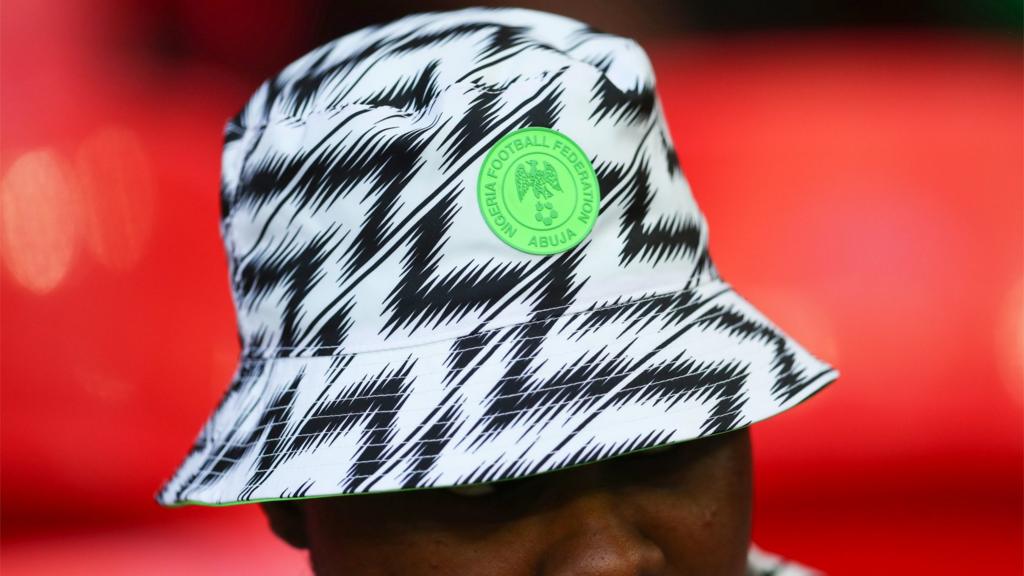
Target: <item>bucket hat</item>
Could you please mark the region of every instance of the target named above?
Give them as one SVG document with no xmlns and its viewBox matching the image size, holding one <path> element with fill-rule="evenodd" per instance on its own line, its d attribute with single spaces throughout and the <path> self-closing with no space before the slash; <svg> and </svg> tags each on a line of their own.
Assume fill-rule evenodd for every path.
<svg viewBox="0 0 1024 576">
<path fill-rule="evenodd" d="M 178 470 L 156 496 L 163 505 L 234 503 L 465 485 L 522 477 L 742 428 L 799 404 L 838 376 L 836 371 L 807 352 L 736 293 L 719 275 L 708 254 L 708 228 L 682 172 L 666 125 L 649 60 L 637 43 L 552 14 L 516 9 L 472 9 L 412 16 L 346 35 L 307 54 L 264 83 L 226 127 L 222 164 L 221 223 L 242 350 L 233 381 Z"/>
</svg>

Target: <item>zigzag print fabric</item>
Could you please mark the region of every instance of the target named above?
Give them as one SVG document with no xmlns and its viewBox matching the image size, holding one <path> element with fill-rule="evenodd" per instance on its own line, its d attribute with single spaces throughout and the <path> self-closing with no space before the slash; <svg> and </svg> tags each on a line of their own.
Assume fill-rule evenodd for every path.
<svg viewBox="0 0 1024 576">
<path fill-rule="evenodd" d="M 635 41 L 595 31 L 576 21 L 532 11 L 474 9 L 414 16 L 347 35 L 306 55 L 263 84 L 225 130 L 221 223 L 243 351 L 233 382 L 178 471 L 157 496 L 162 505 L 215 504 L 461 485 L 521 477 L 732 430 L 772 416 L 803 401 L 835 378 L 838 373 L 805 351 L 733 291 L 718 275 L 707 253 L 708 230 L 682 173 L 663 117 L 649 60 Z M 528 127 L 549 128 L 577 143 L 590 159 L 600 192 L 599 211 L 589 235 L 572 248 L 543 256 L 515 249 L 488 228 L 476 193 L 484 157 L 504 135 Z"/>
</svg>

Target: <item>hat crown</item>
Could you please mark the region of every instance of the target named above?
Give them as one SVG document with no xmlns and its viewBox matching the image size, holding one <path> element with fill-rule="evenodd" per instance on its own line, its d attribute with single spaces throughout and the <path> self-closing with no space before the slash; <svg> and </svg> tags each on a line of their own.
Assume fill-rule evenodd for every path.
<svg viewBox="0 0 1024 576">
<path fill-rule="evenodd" d="M 263 84 L 232 123 L 245 127 L 306 118 L 318 112 L 349 106 L 386 106 L 413 113 L 428 107 L 440 92 L 468 84 L 500 91 L 513 81 L 570 66 L 591 67 L 623 91 L 652 90 L 655 82 L 652 68 L 644 51 L 631 39 L 600 32 L 579 21 L 557 15 L 525 9 L 489 9 L 474 8 L 451 12 L 412 15 L 382 26 L 373 26 L 345 35 L 302 56 Z"/>
<path fill-rule="evenodd" d="M 306 55 L 263 84 L 227 127 L 222 172 L 222 231 L 229 260 L 240 334 L 247 354 L 261 356 L 332 355 L 398 348 L 564 313 L 606 306 L 622 299 L 696 286 L 717 276 L 707 254 L 707 228 L 682 175 L 660 107 L 648 58 L 634 41 L 596 31 L 574 20 L 527 10 L 470 9 L 451 13 L 416 15 L 344 36 Z M 527 254 L 504 243 L 487 227 L 477 201 L 477 181 L 485 154 L 503 135 L 527 127 L 551 128 L 579 144 L 596 172 L 601 195 L 600 212 L 592 231 L 577 247 L 550 255 Z"/>
</svg>

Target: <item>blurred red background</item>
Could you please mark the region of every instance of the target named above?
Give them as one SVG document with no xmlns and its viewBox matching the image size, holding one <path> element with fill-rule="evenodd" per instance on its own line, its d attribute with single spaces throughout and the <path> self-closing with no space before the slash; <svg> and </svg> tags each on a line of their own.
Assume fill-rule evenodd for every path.
<svg viewBox="0 0 1024 576">
<path fill-rule="evenodd" d="M 836 574 L 1014 574 L 1022 572 L 1024 273 L 1024 169 L 1022 59 L 1018 41 L 958 32 L 889 29 L 699 35 L 647 41 L 681 160 L 712 227 L 712 253 L 725 277 L 781 326 L 842 370 L 841 380 L 804 406 L 756 427 L 757 495 L 754 538 L 763 547 Z M 256 508 L 160 510 L 151 495 L 178 462 L 230 378 L 237 350 L 225 263 L 217 231 L 221 128 L 263 77 L 310 48 L 297 33 L 313 16 L 291 9 L 233 10 L 221 3 L 176 2 L 198 45 L 263 64 L 252 69 L 187 57 L 174 38 L 142 42 L 170 2 L 5 0 L 2 6 L 0 188 L 2 204 L 2 567 L 7 574 L 299 574 L 304 570 L 301 555 L 274 541 Z"/>
</svg>

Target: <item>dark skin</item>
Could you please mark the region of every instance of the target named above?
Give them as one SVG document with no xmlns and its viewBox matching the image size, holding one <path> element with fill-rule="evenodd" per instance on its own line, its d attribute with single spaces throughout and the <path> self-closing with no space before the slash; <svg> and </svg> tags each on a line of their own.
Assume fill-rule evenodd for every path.
<svg viewBox="0 0 1024 576">
<path fill-rule="evenodd" d="M 491 484 L 481 488 L 441 489 L 267 503 L 261 504 L 275 533 L 293 546 L 308 549 L 314 570 L 318 576 L 414 576 L 423 574 L 462 576 L 593 576 L 744 575 L 749 542 L 752 492 L 751 446 L 747 429 L 529 478 Z"/>
</svg>

